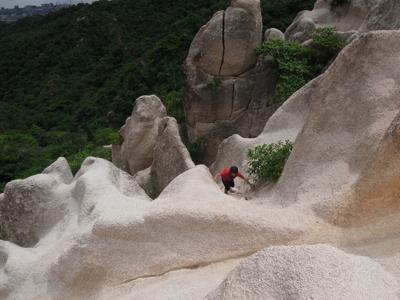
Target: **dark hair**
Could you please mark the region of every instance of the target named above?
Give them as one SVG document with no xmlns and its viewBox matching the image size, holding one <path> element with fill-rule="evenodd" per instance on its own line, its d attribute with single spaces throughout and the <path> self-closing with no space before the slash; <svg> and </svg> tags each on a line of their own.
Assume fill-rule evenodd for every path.
<svg viewBox="0 0 400 300">
<path fill-rule="evenodd" d="M 236 166 L 231 166 L 230 169 L 231 172 L 234 173 L 238 173 L 238 167 Z"/>
</svg>

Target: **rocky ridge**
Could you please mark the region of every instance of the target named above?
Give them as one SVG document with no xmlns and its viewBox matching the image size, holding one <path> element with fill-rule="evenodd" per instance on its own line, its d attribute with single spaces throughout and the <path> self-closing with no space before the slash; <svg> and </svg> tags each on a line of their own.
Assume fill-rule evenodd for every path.
<svg viewBox="0 0 400 300">
<path fill-rule="evenodd" d="M 396 3 L 383 13 L 389 2 L 377 0 L 358 14 L 353 27 L 359 32 L 324 73 L 298 91 L 275 112 L 257 137 L 245 138 L 236 134 L 223 141 L 211 170 L 204 166 L 194 166 L 180 138 L 176 120 L 167 117 L 155 96 L 145 97 L 136 103 L 133 115 L 123 131 L 124 141 L 137 156 L 119 156 L 120 165 L 132 175 L 101 159 L 87 158 L 74 178 L 66 161 L 61 158 L 39 175 L 9 183 L 0 198 L 0 221 L 2 234 L 9 241 L 0 241 L 0 299 L 35 299 L 58 298 L 81 299 L 93 297 L 104 299 L 262 299 L 320 299 L 329 298 L 352 299 L 399 299 L 400 262 L 399 205 L 399 121 L 400 107 L 399 96 L 400 30 L 371 31 L 363 29 L 365 23 L 382 25 L 386 29 L 397 29 L 392 14 L 396 12 Z M 225 195 L 213 180 L 212 175 L 224 166 L 238 164 L 245 170 L 247 150 L 257 145 L 287 139 L 294 142 L 294 149 L 279 181 L 256 191 L 249 202 Z M 313 11 L 324 8 L 328 14 L 320 18 L 331 24 L 329 13 L 348 9 L 348 18 L 365 2 L 354 0 L 347 6 L 336 8 L 324 6 L 328 1 L 318 1 Z M 254 18 L 258 7 L 255 1 L 232 1 L 232 10 Z M 168 180 L 158 183 L 160 195 L 152 200 L 140 185 L 153 176 Z M 130 133 L 133 142 L 145 139 L 149 150 L 141 150 L 138 142 L 130 144 Z M 156 163 L 170 160 L 174 168 Z M 141 110 L 153 103 L 158 109 Z M 307 14 L 302 12 L 293 24 Z M 140 164 L 140 154 L 146 163 Z"/>
</svg>

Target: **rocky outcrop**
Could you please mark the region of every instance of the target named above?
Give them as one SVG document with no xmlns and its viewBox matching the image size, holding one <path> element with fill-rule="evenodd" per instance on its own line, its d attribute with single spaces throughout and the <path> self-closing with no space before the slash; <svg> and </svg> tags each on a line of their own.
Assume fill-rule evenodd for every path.
<svg viewBox="0 0 400 300">
<path fill-rule="evenodd" d="M 352 255 L 326 245 L 314 245 L 312 246 L 277 247 L 271 247 L 259 252 L 248 258 L 232 271 L 220 286 L 212 293 L 205 298 L 209 300 L 258 299 L 272 300 L 277 299 L 363 299 L 396 299 L 399 288 L 397 281 L 392 275 L 383 269 L 381 265 L 368 258 Z"/>
<path fill-rule="evenodd" d="M 153 149 L 155 145 L 158 134 L 159 123 L 167 115 L 166 110 L 160 99 L 154 95 L 149 96 L 143 96 L 136 99 L 132 114 L 132 116 L 127 119 L 125 125 L 119 130 L 123 140 L 122 146 L 114 145 L 113 150 L 113 161 L 117 166 L 131 174 L 134 174 L 151 166 L 153 159 Z"/>
<path fill-rule="evenodd" d="M 166 110 L 160 99 L 154 96 L 142 96 L 136 100 L 132 115 L 121 129 L 120 132 L 124 140 L 122 145 L 113 145 L 113 163 L 120 168 L 135 176 L 140 186 L 152 197 L 158 196 L 163 189 L 176 177 L 182 173 L 195 166 L 186 147 L 181 140 L 180 130 L 179 126 L 174 118 L 166 117 Z"/>
<path fill-rule="evenodd" d="M 42 194 L 36 194 L 38 203 L 57 204 L 60 198 L 67 200 L 71 208 L 58 218 L 61 222 L 49 227 L 40 237 L 36 247 L 26 249 L 0 240 L 0 252 L 5 259 L 1 270 L 8 269 L 0 278 L 0 295 L 7 293 L 9 299 L 17 299 L 29 295 L 32 299 L 55 298 L 87 298 L 100 296 L 102 289 L 143 277 L 159 275 L 173 269 L 193 266 L 251 253 L 271 244 L 290 241 L 300 236 L 307 226 L 289 211 L 285 212 L 286 217 L 273 220 L 277 211 L 233 200 L 218 188 L 206 167 L 198 166 L 180 175 L 171 182 L 157 199 L 152 202 L 131 176 L 102 159 L 87 158 L 78 173 L 70 184 L 55 182 L 53 186 L 41 186 Z M 44 175 L 17 182 L 20 186 L 26 186 Z M 12 220 L 2 219 L 5 224 L 12 225 Z M 41 213 L 47 217 L 52 212 L 48 210 Z M 47 198 L 50 190 L 53 197 Z M 32 187 L 37 190 L 38 182 Z M 22 282 L 18 278 L 26 278 Z"/>
<path fill-rule="evenodd" d="M 204 142 L 206 150 L 206 163 L 211 162 L 216 153 L 219 143 L 225 138 L 235 133 L 245 136 L 254 136 L 258 135 L 269 116 L 275 111 L 276 107 L 271 99 L 275 92 L 276 78 L 272 71 L 272 58 L 264 58 L 257 61 L 255 50 L 262 40 L 262 21 L 259 0 L 249 1 L 232 1 L 231 6 L 224 11 L 216 13 L 209 23 L 202 27 L 194 39 L 185 63 L 185 71 L 187 78 L 184 100 L 188 135 L 190 142 L 195 142 L 200 139 Z"/>
<path fill-rule="evenodd" d="M 231 157 L 237 157 L 237 164 L 245 166 L 247 150 L 263 143 L 269 143 L 287 139 L 295 141 L 294 149 L 277 184 L 270 193 L 271 201 L 283 206 L 288 206 L 301 203 L 312 206 L 321 217 L 337 224 L 359 226 L 399 211 L 398 198 L 399 190 L 396 178 L 400 177 L 398 160 L 397 127 L 400 104 L 398 98 L 400 87 L 397 49 L 400 47 L 400 31 L 378 31 L 365 34 L 344 49 L 330 68 L 321 76 L 294 94 L 268 122 L 263 133 L 257 139 L 243 139 L 237 136 L 231 137 L 222 144 L 213 171 L 217 171 L 222 165 L 231 165 Z"/>
<path fill-rule="evenodd" d="M 279 29 L 271 28 L 269 29 L 267 29 L 264 34 L 264 42 L 268 42 L 276 40 L 285 40 L 285 36 L 284 35 Z"/>
<path fill-rule="evenodd" d="M 72 179 L 71 171 L 67 162 L 64 158 L 60 158 L 40 174 L 25 180 L 18 180 L 8 183 L 5 188 L 4 193 L 0 199 L 0 214 L 1 238 L 9 240 L 23 247 L 32 247 L 53 227 L 67 215 L 70 208 L 69 197 L 68 193 L 64 193 L 62 186 L 71 183 Z"/>
<path fill-rule="evenodd" d="M 182 143 L 179 132 L 179 126 L 174 118 L 167 117 L 160 122 L 157 141 L 153 151 L 153 162 L 151 168 L 151 180 L 156 194 L 158 194 L 176 177 L 188 170 L 195 167 L 195 166 L 185 145 Z"/>
<path fill-rule="evenodd" d="M 348 4 L 339 5 L 335 7 L 332 5 L 333 0 L 318 0 L 315 5 L 313 11 L 304 11 L 299 14 L 289 28 L 285 32 L 285 38 L 302 43 L 309 39 L 309 34 L 313 29 L 321 27 L 334 27 L 346 37 L 352 40 L 361 33 L 374 30 L 387 30 L 400 29 L 400 22 L 398 17 L 400 13 L 400 2 L 393 0 L 373 0 L 369 1 L 355 0 L 350 0 Z"/>
</svg>

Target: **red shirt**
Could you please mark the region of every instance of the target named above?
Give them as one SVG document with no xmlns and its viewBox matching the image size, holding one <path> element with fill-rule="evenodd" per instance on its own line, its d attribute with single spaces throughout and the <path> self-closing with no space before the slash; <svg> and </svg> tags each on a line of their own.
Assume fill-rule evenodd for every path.
<svg viewBox="0 0 400 300">
<path fill-rule="evenodd" d="M 225 168 L 219 175 L 221 176 L 222 180 L 226 182 L 230 182 L 234 180 L 234 177 L 233 179 L 232 174 L 230 168 L 228 167 L 229 168 Z M 237 176 L 243 179 L 245 179 L 243 175 L 238 171 Z"/>
</svg>

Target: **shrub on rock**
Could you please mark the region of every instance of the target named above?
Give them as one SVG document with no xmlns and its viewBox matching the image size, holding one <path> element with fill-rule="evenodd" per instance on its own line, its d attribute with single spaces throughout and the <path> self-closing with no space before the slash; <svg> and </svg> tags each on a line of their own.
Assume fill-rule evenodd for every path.
<svg viewBox="0 0 400 300">
<path fill-rule="evenodd" d="M 249 149 L 248 154 L 250 160 L 248 164 L 249 168 L 249 174 L 253 177 L 258 180 L 263 180 L 274 181 L 278 180 L 283 170 L 285 164 L 293 148 L 293 144 L 287 140 L 284 142 L 280 141 L 277 143 L 265 144 L 258 146 L 254 149 Z"/>
</svg>

